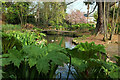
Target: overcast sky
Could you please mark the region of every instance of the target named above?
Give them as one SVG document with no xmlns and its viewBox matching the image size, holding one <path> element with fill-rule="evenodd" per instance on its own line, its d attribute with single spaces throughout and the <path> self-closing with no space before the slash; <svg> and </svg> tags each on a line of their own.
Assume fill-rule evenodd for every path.
<svg viewBox="0 0 120 80">
<path fill-rule="evenodd" d="M 68 5 L 67 9 L 67 13 L 70 13 L 72 9 L 73 10 L 81 10 L 79 11 L 87 13 L 87 4 L 86 6 L 84 2 L 83 1 L 85 0 L 78 0 L 73 3 L 69 5 Z M 93 9 L 95 5 L 95 2 L 92 6 L 91 4 L 90 7 L 89 11 L 91 12 Z M 97 12 L 97 9 L 96 10 Z"/>
</svg>

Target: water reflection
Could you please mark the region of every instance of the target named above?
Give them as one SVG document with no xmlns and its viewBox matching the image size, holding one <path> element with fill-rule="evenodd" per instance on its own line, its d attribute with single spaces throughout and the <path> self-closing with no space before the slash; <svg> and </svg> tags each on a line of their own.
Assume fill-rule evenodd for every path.
<svg viewBox="0 0 120 80">
<path fill-rule="evenodd" d="M 61 45 L 63 47 L 71 49 L 75 47 L 76 46 L 72 43 L 72 39 L 74 38 L 70 37 L 66 37 L 55 35 L 48 35 L 44 38 L 47 39 L 48 43 L 54 43 L 59 44 L 62 38 L 64 38 Z"/>
</svg>

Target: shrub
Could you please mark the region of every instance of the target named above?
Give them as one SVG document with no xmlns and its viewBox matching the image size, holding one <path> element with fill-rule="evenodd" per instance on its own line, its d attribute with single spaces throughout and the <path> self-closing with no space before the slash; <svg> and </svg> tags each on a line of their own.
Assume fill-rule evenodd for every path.
<svg viewBox="0 0 120 80">
<path fill-rule="evenodd" d="M 10 36 L 14 36 L 15 37 L 22 42 L 23 45 L 29 45 L 36 44 L 37 45 L 39 41 L 40 47 L 41 46 L 45 45 L 46 41 L 47 40 L 44 40 L 43 36 L 47 36 L 45 34 L 37 32 L 34 32 L 28 31 L 27 30 L 23 32 L 23 33 L 19 31 L 10 31 L 9 34 Z M 40 43 L 41 40 L 43 42 Z"/>
<path fill-rule="evenodd" d="M 86 31 L 90 31 L 95 29 L 94 24 L 90 24 L 86 23 L 88 24 L 84 23 L 80 23 L 78 24 L 74 24 L 68 27 L 72 29 L 70 30 L 75 30 L 83 32 Z"/>
<path fill-rule="evenodd" d="M 20 30 L 21 28 L 21 26 L 19 25 L 5 24 L 3 24 L 2 27 L 2 31 L 5 32 L 9 30 Z"/>
<path fill-rule="evenodd" d="M 107 79 L 120 78 L 119 76 L 120 76 L 118 73 L 120 72 L 120 67 L 119 67 L 115 64 L 110 62 L 106 62 L 106 56 L 105 52 L 106 54 L 105 47 L 102 45 L 97 45 L 93 42 L 89 43 L 87 42 L 85 43 L 81 43 L 74 48 L 75 49 L 69 50 L 68 48 L 68 53 L 70 53 L 71 57 L 71 63 L 75 69 L 76 71 L 77 72 L 72 72 L 73 76 L 77 79 L 99 79 L 103 78 Z M 104 55 L 103 58 L 102 60 L 102 55 Z"/>
<path fill-rule="evenodd" d="M 120 56 L 116 56 L 118 55 L 114 56 L 117 60 L 118 61 L 116 61 L 118 66 L 120 66 Z"/>
<path fill-rule="evenodd" d="M 7 34 L 3 33 L 2 34 L 2 53 L 4 54 L 8 53 L 8 50 L 14 48 L 14 47 L 18 50 L 22 49 L 22 43 L 16 38 Z"/>
</svg>

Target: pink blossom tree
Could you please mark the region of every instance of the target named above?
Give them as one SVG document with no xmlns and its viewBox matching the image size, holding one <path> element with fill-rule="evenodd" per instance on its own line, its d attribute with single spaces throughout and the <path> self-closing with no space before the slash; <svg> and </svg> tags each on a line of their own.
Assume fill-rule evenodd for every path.
<svg viewBox="0 0 120 80">
<path fill-rule="evenodd" d="M 74 11 L 73 11 L 69 14 L 67 14 L 66 19 L 68 21 L 73 24 L 83 23 L 87 23 L 87 21 L 86 17 L 85 17 L 83 12 L 80 12 L 80 10 L 76 10 Z"/>
</svg>

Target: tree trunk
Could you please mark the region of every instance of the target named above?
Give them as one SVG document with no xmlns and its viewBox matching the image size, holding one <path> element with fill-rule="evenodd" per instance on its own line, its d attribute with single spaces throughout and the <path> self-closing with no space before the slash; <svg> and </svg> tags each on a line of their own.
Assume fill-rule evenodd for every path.
<svg viewBox="0 0 120 80">
<path fill-rule="evenodd" d="M 20 6 L 20 12 L 19 10 L 18 15 L 20 19 L 21 24 L 23 27 L 23 17 L 22 12 L 22 8 Z M 19 8 L 17 4 L 16 7 L 18 11 L 19 9 Z"/>
<path fill-rule="evenodd" d="M 118 23 L 120 10 L 120 0 L 118 6 L 118 7 L 116 20 L 116 25 Z M 115 27 L 117 28 L 115 33 L 117 34 L 118 32 L 118 25 Z"/>
<path fill-rule="evenodd" d="M 107 39 L 107 31 L 106 20 L 106 16 L 105 12 L 106 6 L 106 2 L 104 0 L 104 36 L 103 40 L 106 41 Z"/>
<path fill-rule="evenodd" d="M 103 13 L 102 2 L 97 2 L 98 6 L 98 17 L 96 26 L 95 33 L 96 36 L 101 32 L 103 31 Z"/>
<path fill-rule="evenodd" d="M 89 2 L 88 4 L 87 4 L 88 6 L 87 10 L 88 8 L 87 15 L 87 24 L 89 21 L 88 22 L 89 14 Z"/>
<path fill-rule="evenodd" d="M 107 28 L 108 28 L 109 22 L 109 17 L 110 5 L 109 7 L 110 3 L 108 1 L 107 3 L 106 12 L 107 10 L 106 14 L 107 20 L 106 19 L 107 23 L 105 24 L 107 24 Z M 107 32 L 108 34 L 108 31 Z"/>
<path fill-rule="evenodd" d="M 115 31 L 115 26 L 116 28 L 115 23 L 115 5 L 114 8 L 113 13 L 112 26 L 112 30 L 110 36 L 110 40 L 112 40 L 113 35 Z"/>
<path fill-rule="evenodd" d="M 21 8 L 21 23 L 22 27 L 24 23 L 23 16 L 23 12 L 22 14 L 23 10 L 22 12 L 22 6 Z"/>
<path fill-rule="evenodd" d="M 38 2 L 37 15 L 36 13 L 37 17 L 36 15 L 37 26 L 39 26 L 40 18 L 40 8 L 39 10 L 40 6 L 40 3 Z"/>
<path fill-rule="evenodd" d="M 45 27 L 48 27 L 48 10 L 49 6 L 48 8 L 49 4 L 47 3 L 44 4 L 45 8 Z"/>
</svg>

